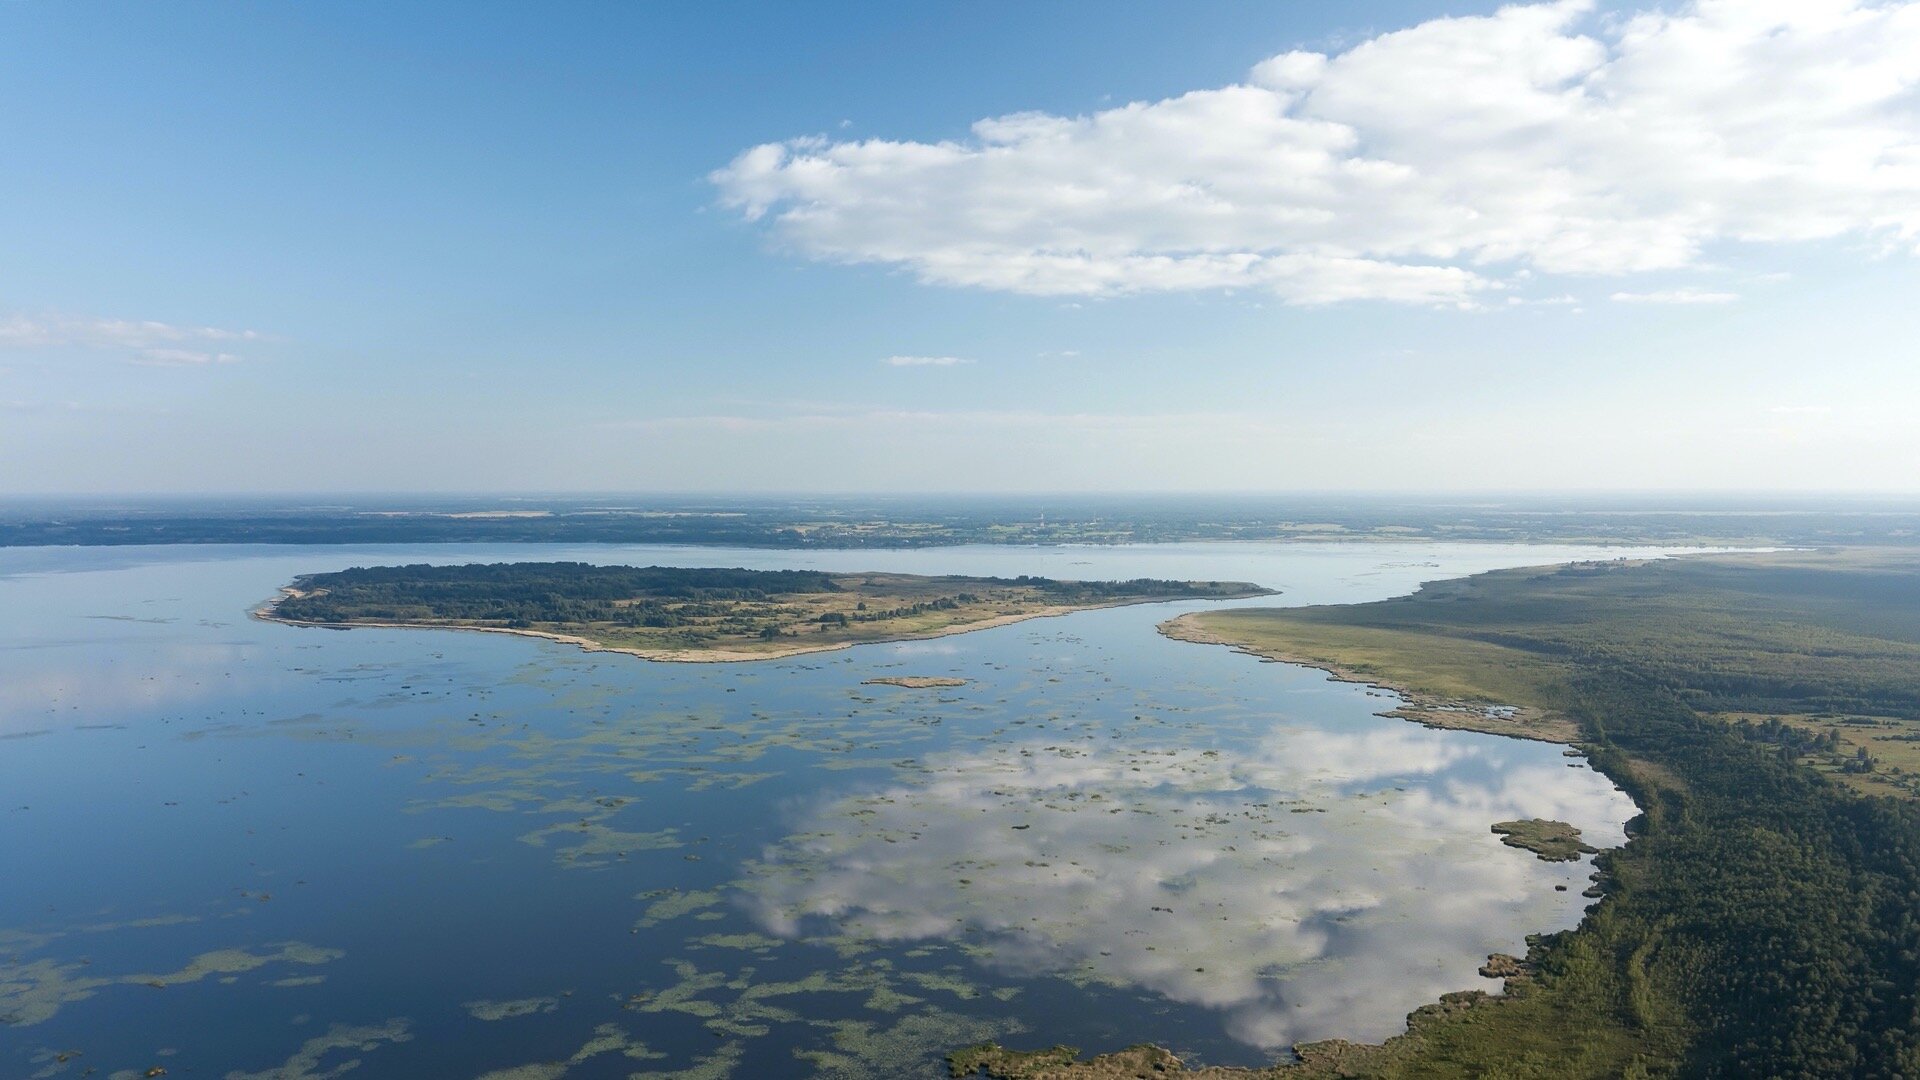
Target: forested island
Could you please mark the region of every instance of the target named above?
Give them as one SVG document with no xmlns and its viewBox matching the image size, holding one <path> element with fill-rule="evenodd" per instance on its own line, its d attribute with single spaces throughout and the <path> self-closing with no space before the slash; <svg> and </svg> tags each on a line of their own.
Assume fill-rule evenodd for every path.
<svg viewBox="0 0 1920 1080">
<path fill-rule="evenodd" d="M 260 612 L 261 617 L 300 625 L 440 627 L 525 633 L 658 660 L 732 660 L 763 659 L 839 648 L 866 642 L 934 637 L 1091 608 L 1184 599 L 1218 599 L 1264 595 L 1271 591 L 1249 583 L 1157 580 L 1071 581 L 1029 576 L 1006 578 L 723 568 L 602 566 L 573 562 L 368 567 L 301 576 Z"/>
<path fill-rule="evenodd" d="M 1920 740 L 1920 557 L 1908 551 L 1850 551 L 1711 557 L 1508 571 L 1428 585 L 1410 597 L 1353 606 L 1195 613 L 1168 629 L 1395 687 L 1500 725 L 1499 704 L 1562 720 L 1593 764 L 1641 805 L 1626 846 L 1598 855 L 1594 905 L 1578 929 L 1534 938 L 1527 958 L 1492 957 L 1484 973 L 1505 979 L 1502 995 L 1463 990 L 1413 1014 L 1406 1033 L 1376 1047 L 1337 1041 L 1296 1046 L 1299 1061 L 1261 1069 L 1186 1069 L 1167 1051 L 1145 1046 L 1082 1062 L 1069 1047 L 1023 1052 L 985 1044 L 952 1055 L 953 1074 L 1027 1080 L 1075 1080 L 1142 1075 L 1293 1080 L 1326 1077 L 1892 1077 L 1920 1075 L 1920 765 L 1906 755 Z M 1555 823 L 1506 822 L 1502 826 L 1550 839 Z"/>
</svg>

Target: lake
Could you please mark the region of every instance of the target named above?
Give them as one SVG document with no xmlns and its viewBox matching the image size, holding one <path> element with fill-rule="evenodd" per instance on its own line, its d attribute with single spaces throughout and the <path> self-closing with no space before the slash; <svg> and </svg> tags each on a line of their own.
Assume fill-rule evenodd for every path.
<svg viewBox="0 0 1920 1080">
<path fill-rule="evenodd" d="M 1405 1013 L 1449 990 L 1498 987 L 1476 973 L 1489 951 L 1524 953 L 1527 934 L 1572 927 L 1582 914 L 1589 862 L 1549 864 L 1499 842 L 1490 823 L 1531 816 L 1570 821 L 1600 847 L 1621 843 L 1632 803 L 1561 746 L 1428 729 L 1377 715 L 1396 699 L 1313 671 L 1159 637 L 1154 625 L 1205 601 L 1105 609 L 939 639 L 740 664 L 659 664 L 532 639 L 452 631 L 293 628 L 246 616 L 296 574 L 360 565 L 524 560 L 1054 577 L 1250 580 L 1284 592 L 1237 605 L 1355 602 L 1407 593 L 1422 581 L 1504 567 L 1652 552 L 1544 546 L 1327 543 L 828 551 L 596 546 L 218 547 L 0 549 L 0 1075 L 17 1076 L 392 1077 L 943 1077 L 942 1053 L 982 1039 L 1107 1050 L 1150 1038 L 1202 1063 L 1262 1063 L 1298 1039 L 1381 1039 L 1403 1029 Z M 862 681 L 903 674 L 965 678 L 963 687 L 906 690 Z"/>
</svg>

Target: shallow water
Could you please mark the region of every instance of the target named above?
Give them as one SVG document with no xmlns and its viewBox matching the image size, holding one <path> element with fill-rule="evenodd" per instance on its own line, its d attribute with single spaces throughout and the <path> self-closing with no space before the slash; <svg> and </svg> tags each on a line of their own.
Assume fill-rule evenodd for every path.
<svg viewBox="0 0 1920 1080">
<path fill-rule="evenodd" d="M 1496 985 L 1475 973 L 1486 955 L 1578 921 L 1588 864 L 1547 864 L 1497 841 L 1491 822 L 1537 816 L 1574 822 L 1598 845 L 1618 844 L 1631 803 L 1562 747 L 1429 729 L 1374 715 L 1393 699 L 1307 670 L 1159 638 L 1155 623 L 1204 602 L 1107 609 L 954 637 L 739 665 L 662 665 L 524 638 L 443 631 L 299 629 L 245 616 L 294 574 L 378 563 L 534 559 L 1100 578 L 1163 577 L 1256 581 L 1286 591 L 1251 604 L 1349 602 L 1406 593 L 1424 579 L 1595 556 L 1593 549 L 1532 546 L 1327 544 L 794 552 L 658 547 L 141 548 L 0 550 L 0 986 L 0 1076 L 126 1075 L 328 1077 L 355 1060 L 357 1077 L 941 1076 L 940 1053 L 983 1038 L 1104 1050 L 1151 1037 L 1206 1063 L 1257 1063 L 1300 1038 L 1378 1039 L 1401 1029 L 1406 1012 L 1448 990 Z M 878 675 L 958 675 L 968 686 L 923 691 L 861 684 Z"/>
</svg>

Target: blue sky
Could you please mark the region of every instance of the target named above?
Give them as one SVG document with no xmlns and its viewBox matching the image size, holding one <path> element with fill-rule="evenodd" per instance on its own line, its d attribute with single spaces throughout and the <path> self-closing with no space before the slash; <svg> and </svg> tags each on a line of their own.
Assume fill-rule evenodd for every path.
<svg viewBox="0 0 1920 1080">
<path fill-rule="evenodd" d="M 1614 8 L 1474 4 L 144 5 L 11 1 L 0 17 L 0 492 L 626 490 L 772 491 L 1698 489 L 1914 491 L 1920 484 L 1920 304 L 1920 8 L 1839 0 Z"/>
</svg>

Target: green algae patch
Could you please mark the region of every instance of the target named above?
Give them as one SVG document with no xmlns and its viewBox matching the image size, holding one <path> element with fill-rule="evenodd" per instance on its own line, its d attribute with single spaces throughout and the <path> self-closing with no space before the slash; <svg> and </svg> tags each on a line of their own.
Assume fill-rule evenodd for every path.
<svg viewBox="0 0 1920 1080">
<path fill-rule="evenodd" d="M 681 979 L 679 983 L 651 995 L 642 997 L 632 1002 L 630 1006 L 644 1012 L 681 1012 L 703 1019 L 714 1019 L 723 1015 L 723 1008 L 717 1003 L 699 996 L 724 987 L 728 980 L 723 972 L 702 972 L 692 964 L 681 959 L 669 962 Z"/>
<path fill-rule="evenodd" d="M 712 934 L 696 939 L 696 943 L 700 945 L 715 948 L 750 951 L 768 950 L 782 946 L 783 940 L 754 932 L 744 932 L 729 934 Z"/>
<path fill-rule="evenodd" d="M 559 1000 L 554 997 L 534 997 L 500 1001 L 486 1000 L 471 1001 L 463 1004 L 467 1012 L 476 1019 L 484 1021 L 498 1021 L 557 1011 Z"/>
<path fill-rule="evenodd" d="M 700 1059 L 692 1066 L 680 1070 L 642 1072 L 630 1074 L 629 1080 L 727 1080 L 732 1077 L 744 1055 L 744 1045 L 737 1041 L 722 1044 L 715 1052 Z"/>
<path fill-rule="evenodd" d="M 64 964 L 48 959 L 0 967 L 0 1024 L 23 1026 L 41 1023 L 55 1016 L 62 1006 L 90 998 L 104 988 L 115 986 L 143 986 L 159 989 L 202 981 L 211 976 L 226 976 L 221 981 L 277 963 L 309 965 L 325 964 L 344 956 L 342 952 L 297 942 L 281 943 L 275 952 L 262 954 L 237 948 L 216 950 L 193 957 L 180 971 L 104 976 L 87 975 L 88 966 L 78 963 Z"/>
<path fill-rule="evenodd" d="M 723 901 L 719 890 L 703 890 L 681 891 L 676 888 L 638 895 L 634 899 L 648 899 L 652 900 L 637 925 L 641 927 L 650 927 L 719 905 Z"/>
<path fill-rule="evenodd" d="M 357 1069 L 365 1062 L 361 1057 L 348 1057 L 340 1061 L 341 1054 L 369 1054 L 385 1045 L 410 1041 L 413 1037 L 407 1020 L 395 1018 L 381 1025 L 333 1025 L 327 1033 L 307 1041 L 283 1063 L 259 1072 L 234 1071 L 226 1074 L 226 1080 L 330 1080 Z M 330 1058 L 336 1059 L 330 1064 L 324 1064 Z"/>
<path fill-rule="evenodd" d="M 956 1078 L 983 1075 L 997 1080 L 1135 1080 L 1146 1077 L 1180 1077 L 1189 1080 L 1287 1080 L 1294 1075 L 1307 1076 L 1298 1066 L 1278 1066 L 1262 1069 L 1227 1067 L 1189 1068 L 1180 1058 L 1162 1047 L 1141 1044 L 1083 1061 L 1074 1047 L 1059 1046 L 1033 1051 L 1008 1050 L 994 1043 L 983 1043 L 947 1055 L 949 1075 Z M 1374 1072 L 1313 1072 L 1313 1076 L 1374 1076 Z"/>
<path fill-rule="evenodd" d="M 562 1062 L 543 1062 L 490 1071 L 480 1076 L 477 1080 L 560 1080 L 569 1069 L 569 1065 Z"/>
<path fill-rule="evenodd" d="M 930 1007 L 907 1015 L 885 1026 L 864 1020 L 844 1020 L 821 1023 L 832 1030 L 833 1050 L 796 1050 L 796 1056 L 811 1062 L 815 1076 L 843 1078 L 888 1078 L 925 1074 L 935 1068 L 947 1049 L 957 1044 L 978 1043 L 1025 1029 L 1018 1020 L 970 1016 Z"/>
<path fill-rule="evenodd" d="M 940 972 L 909 971 L 902 973 L 902 978 L 926 990 L 949 993 L 962 1000 L 973 1000 L 981 995 L 978 987 L 952 973 L 955 969 Z M 1017 993 L 1018 988 L 1002 988 L 1013 989 Z"/>
<path fill-rule="evenodd" d="M 624 832 L 592 821 L 582 820 L 577 822 L 560 823 L 527 833 L 518 838 L 522 842 L 537 847 L 546 847 L 550 837 L 564 838 L 572 842 L 556 843 L 555 863 L 564 868 L 588 868 L 605 866 L 613 859 L 625 857 L 629 852 L 683 848 L 674 829 L 645 832 Z"/>
<path fill-rule="evenodd" d="M 896 1013 L 910 1006 L 922 1003 L 925 999 L 900 992 L 890 986 L 883 985 L 878 987 L 870 994 L 865 1003 L 867 1009 L 875 1012 Z"/>
<path fill-rule="evenodd" d="M 1509 846 L 1533 852 L 1541 860 L 1551 862 L 1576 861 L 1583 855 L 1595 853 L 1598 849 L 1583 842 L 1579 828 L 1567 823 L 1536 818 L 1495 823 L 1491 827 L 1492 832 L 1501 836 L 1502 842 Z"/>
<path fill-rule="evenodd" d="M 293 988 L 323 984 L 327 977 L 323 975 L 309 975 L 305 976 L 289 977 L 270 981 L 267 985 L 278 988 Z"/>
<path fill-rule="evenodd" d="M 566 1060 L 532 1063 L 489 1071 L 476 1080 L 560 1080 L 575 1066 L 594 1058 L 616 1053 L 631 1060 L 648 1060 L 664 1058 L 665 1054 L 653 1050 L 615 1025 L 604 1024 L 594 1028 L 594 1036 Z"/>
</svg>

